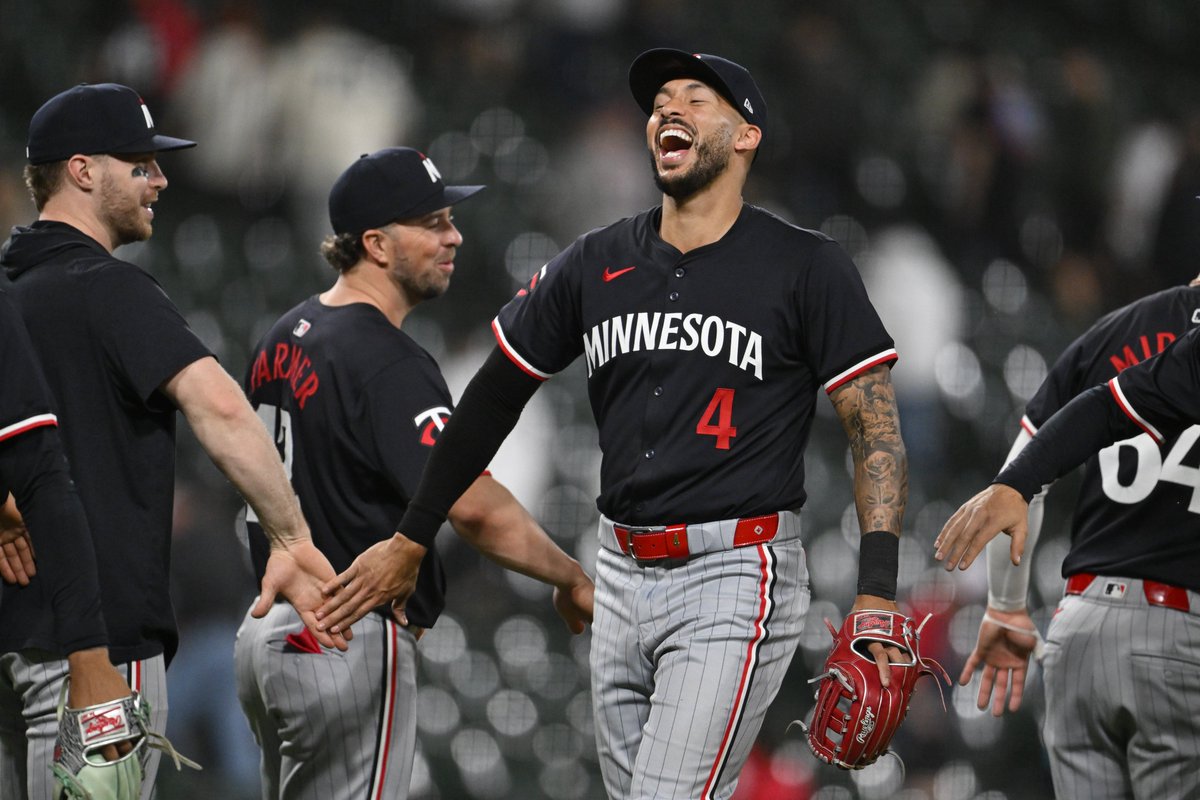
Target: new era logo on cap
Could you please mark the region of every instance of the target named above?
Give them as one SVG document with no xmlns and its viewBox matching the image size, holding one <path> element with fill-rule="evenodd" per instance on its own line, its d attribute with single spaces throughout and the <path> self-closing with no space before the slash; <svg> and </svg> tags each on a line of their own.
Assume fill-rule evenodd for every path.
<svg viewBox="0 0 1200 800">
<path fill-rule="evenodd" d="M 667 48 L 647 50 L 636 58 L 630 68 L 629 79 L 632 92 L 639 105 L 648 115 L 652 113 L 655 95 L 666 82 L 680 78 L 696 78 L 709 85 L 725 98 L 746 121 L 759 127 L 765 136 L 767 124 L 767 106 L 752 76 L 745 67 L 722 57 L 703 53 L 693 53 Z"/>
</svg>

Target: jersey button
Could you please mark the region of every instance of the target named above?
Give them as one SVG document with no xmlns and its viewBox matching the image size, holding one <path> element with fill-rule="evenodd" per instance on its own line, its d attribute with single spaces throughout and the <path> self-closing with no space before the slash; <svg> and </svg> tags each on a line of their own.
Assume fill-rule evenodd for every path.
<svg viewBox="0 0 1200 800">
<path fill-rule="evenodd" d="M 657 397 L 663 394 L 663 386 L 656 386 L 653 390 L 653 394 Z"/>
<path fill-rule="evenodd" d="M 653 459 L 655 456 L 655 449 L 648 449 L 644 455 L 646 459 Z"/>
<path fill-rule="evenodd" d="M 678 300 L 680 294 L 676 291 L 672 291 L 668 296 L 668 299 L 673 302 Z"/>
<path fill-rule="evenodd" d="M 686 275 L 686 271 L 683 267 L 679 267 L 675 269 L 674 274 L 677 278 L 681 278 Z"/>
</svg>

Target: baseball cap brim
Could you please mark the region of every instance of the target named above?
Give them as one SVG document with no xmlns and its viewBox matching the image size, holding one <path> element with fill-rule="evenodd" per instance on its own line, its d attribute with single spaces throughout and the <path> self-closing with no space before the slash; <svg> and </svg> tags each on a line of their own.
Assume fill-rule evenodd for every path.
<svg viewBox="0 0 1200 800">
<path fill-rule="evenodd" d="M 420 217 L 443 208 L 453 206 L 465 200 L 485 188 L 482 184 L 472 186 L 445 186 L 443 191 L 434 195 L 415 206 L 400 213 L 395 219 L 409 219 Z"/>
<path fill-rule="evenodd" d="M 187 139 L 177 139 L 172 136 L 164 136 L 160 133 L 156 133 L 147 141 L 108 151 L 115 155 L 125 155 L 134 152 L 165 152 L 169 150 L 185 150 L 193 147 L 197 144 Z"/>
<path fill-rule="evenodd" d="M 647 115 L 652 114 L 655 97 L 663 85 L 670 80 L 687 77 L 699 79 L 716 90 L 736 108 L 737 102 L 730 88 L 719 74 L 698 57 L 685 51 L 668 48 L 659 48 L 646 51 L 636 58 L 630 68 L 629 75 L 630 88 L 637 103 Z"/>
</svg>

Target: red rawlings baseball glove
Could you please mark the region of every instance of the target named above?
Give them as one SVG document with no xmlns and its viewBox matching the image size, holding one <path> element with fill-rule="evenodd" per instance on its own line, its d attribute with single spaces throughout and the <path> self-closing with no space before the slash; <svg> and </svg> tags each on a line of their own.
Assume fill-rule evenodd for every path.
<svg viewBox="0 0 1200 800">
<path fill-rule="evenodd" d="M 809 725 L 796 721 L 805 731 L 810 748 L 819 759 L 843 769 L 860 769 L 873 763 L 883 754 L 904 719 L 915 684 L 922 675 L 931 674 L 949 683 L 949 676 L 936 660 L 920 657 L 919 634 L 929 615 L 914 629 L 912 619 L 897 611 L 863 610 L 849 614 L 838 632 L 827 618 L 826 624 L 834 638 L 833 648 L 826 660 L 823 673 L 808 682 L 818 684 L 814 712 Z M 909 663 L 892 663 L 890 686 L 882 686 L 877 663 L 867 648 L 874 641 L 889 647 L 897 647 L 911 656 Z"/>
</svg>

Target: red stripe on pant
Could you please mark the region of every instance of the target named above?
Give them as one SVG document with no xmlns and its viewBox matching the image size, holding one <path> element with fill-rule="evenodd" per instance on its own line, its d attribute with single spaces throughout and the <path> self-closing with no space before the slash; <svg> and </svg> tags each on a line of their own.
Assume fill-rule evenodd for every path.
<svg viewBox="0 0 1200 800">
<path fill-rule="evenodd" d="M 759 545 L 757 549 L 760 559 L 760 573 L 758 587 L 759 610 L 754 623 L 755 635 L 747 647 L 746 657 L 734 702 L 716 758 L 701 795 L 702 798 L 709 798 L 731 750 L 735 731 L 743 714 L 753 672 L 758 660 L 758 650 L 766 636 L 764 624 L 770 612 L 772 605 L 769 589 L 773 576 L 774 559 L 766 547 Z"/>
<path fill-rule="evenodd" d="M 378 740 L 377 762 L 378 767 L 375 773 L 371 795 L 372 800 L 383 800 L 393 728 L 397 675 L 397 639 L 399 626 L 395 622 L 387 621 L 384 626 L 385 646 L 385 674 L 386 688 L 381 707 L 381 734 Z"/>
</svg>

